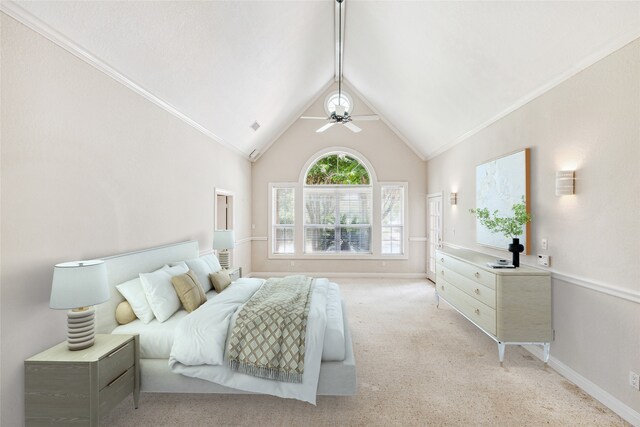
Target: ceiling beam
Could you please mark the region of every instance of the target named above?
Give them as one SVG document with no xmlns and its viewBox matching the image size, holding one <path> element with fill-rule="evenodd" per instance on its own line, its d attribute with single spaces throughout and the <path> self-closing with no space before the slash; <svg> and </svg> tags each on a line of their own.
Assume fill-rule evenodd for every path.
<svg viewBox="0 0 640 427">
<path fill-rule="evenodd" d="M 334 44 L 335 48 L 334 59 L 334 66 L 335 70 L 334 75 L 334 80 L 337 82 L 341 73 L 338 65 L 341 64 L 343 69 L 344 59 L 344 41 L 346 14 L 346 0 L 343 0 L 342 5 L 342 25 L 341 29 L 342 33 L 342 40 L 340 40 L 340 24 L 339 13 L 340 3 L 337 1 L 334 2 Z"/>
</svg>

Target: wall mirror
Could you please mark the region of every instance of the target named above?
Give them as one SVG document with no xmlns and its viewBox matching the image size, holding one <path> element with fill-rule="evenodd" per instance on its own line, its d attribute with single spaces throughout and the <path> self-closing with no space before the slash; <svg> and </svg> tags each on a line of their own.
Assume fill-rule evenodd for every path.
<svg viewBox="0 0 640 427">
<path fill-rule="evenodd" d="M 491 160 L 476 166 L 476 208 L 486 208 L 491 212 L 497 210 L 501 216 L 513 216 L 512 205 L 521 201 L 523 196 L 529 213 L 530 212 L 529 197 L 529 156 L 530 149 L 526 149 L 505 155 Z M 481 245 L 507 251 L 511 239 L 499 234 L 491 232 L 476 219 L 476 242 Z M 525 248 L 524 254 L 530 253 L 529 224 L 524 227 L 524 233 L 520 238 L 520 242 Z"/>
</svg>

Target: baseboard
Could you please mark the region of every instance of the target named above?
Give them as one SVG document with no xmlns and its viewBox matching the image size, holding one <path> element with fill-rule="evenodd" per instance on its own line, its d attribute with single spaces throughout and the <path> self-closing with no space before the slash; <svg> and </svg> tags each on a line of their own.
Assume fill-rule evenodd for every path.
<svg viewBox="0 0 640 427">
<path fill-rule="evenodd" d="M 572 382 L 585 392 L 597 400 L 634 426 L 640 427 L 640 413 L 622 402 L 600 387 L 572 369 L 551 355 L 549 359 L 548 365 L 564 377 Z M 537 346 L 531 345 L 523 345 L 523 347 L 535 356 L 542 360 L 542 349 Z"/>
<path fill-rule="evenodd" d="M 346 278 L 364 278 L 368 279 L 373 278 L 400 279 L 426 279 L 427 277 L 426 273 L 375 273 L 341 272 L 251 272 L 247 277 L 257 277 L 261 278 L 268 277 L 280 277 L 293 274 L 299 274 L 314 277 L 339 278 L 339 277 Z"/>
</svg>

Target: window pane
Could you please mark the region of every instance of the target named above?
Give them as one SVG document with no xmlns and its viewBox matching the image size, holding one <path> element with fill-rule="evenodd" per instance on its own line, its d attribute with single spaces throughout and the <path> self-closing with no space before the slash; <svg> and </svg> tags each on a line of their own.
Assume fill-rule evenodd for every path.
<svg viewBox="0 0 640 427">
<path fill-rule="evenodd" d="M 403 207 L 404 203 L 403 199 L 404 195 L 404 188 L 399 186 L 385 186 L 382 190 L 382 225 L 403 225 Z"/>
<path fill-rule="evenodd" d="M 340 243 L 339 252 L 366 253 L 370 252 L 371 228 L 369 227 L 360 227 L 356 228 L 346 227 L 340 227 Z"/>
<path fill-rule="evenodd" d="M 295 193 L 293 188 L 277 188 L 275 191 L 275 224 L 294 224 L 294 205 L 295 207 L 294 196 Z"/>
<path fill-rule="evenodd" d="M 279 227 L 275 226 L 274 229 L 274 247 L 273 252 L 280 254 L 293 254 L 295 249 L 294 244 L 294 228 L 290 227 Z"/>
<path fill-rule="evenodd" d="M 306 185 L 370 185 L 370 177 L 365 167 L 361 164 L 359 160 L 344 153 L 332 154 L 319 159 L 309 170 L 305 179 Z"/>
<path fill-rule="evenodd" d="M 336 224 L 336 195 L 334 191 L 305 191 L 305 224 L 313 225 L 328 224 Z"/>
<path fill-rule="evenodd" d="M 340 189 L 339 196 L 340 206 L 339 204 L 340 224 L 370 224 L 371 200 L 371 193 L 370 189 L 355 190 Z"/>
<path fill-rule="evenodd" d="M 335 239 L 336 229 L 332 227 L 331 228 L 319 227 L 305 227 L 305 253 L 324 252 L 336 252 L 337 250 L 335 243 Z"/>
</svg>

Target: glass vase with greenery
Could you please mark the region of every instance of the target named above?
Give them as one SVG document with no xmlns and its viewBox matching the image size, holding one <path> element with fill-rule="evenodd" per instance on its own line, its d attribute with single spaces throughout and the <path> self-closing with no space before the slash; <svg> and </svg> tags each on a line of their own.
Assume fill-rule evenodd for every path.
<svg viewBox="0 0 640 427">
<path fill-rule="evenodd" d="M 519 242 L 519 238 L 523 233 L 524 226 L 531 221 L 532 217 L 530 213 L 526 211 L 526 203 L 523 195 L 521 202 L 512 205 L 513 216 L 500 216 L 497 210 L 491 212 L 486 208 L 470 209 L 471 213 L 476 215 L 477 220 L 492 233 L 499 233 L 508 238 L 513 238 L 513 243 L 509 245 L 509 249 L 513 254 L 513 266 L 519 267 L 519 253 L 523 251 L 524 247 Z"/>
</svg>

